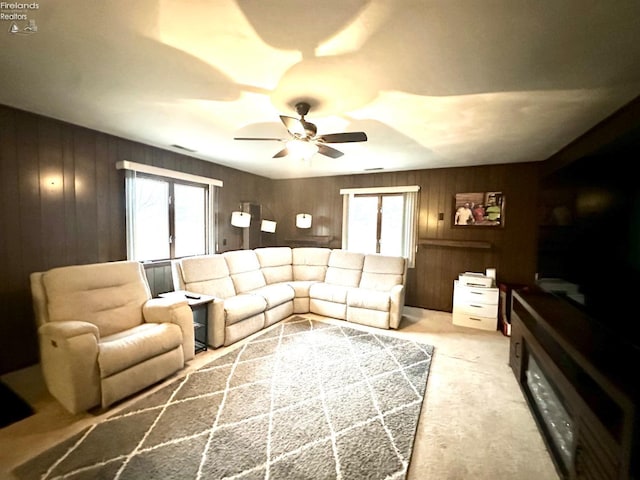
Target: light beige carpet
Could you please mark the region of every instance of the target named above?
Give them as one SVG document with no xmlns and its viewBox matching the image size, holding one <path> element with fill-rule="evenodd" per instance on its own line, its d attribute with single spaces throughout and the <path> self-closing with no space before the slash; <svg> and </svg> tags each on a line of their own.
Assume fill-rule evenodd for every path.
<svg viewBox="0 0 640 480">
<path fill-rule="evenodd" d="M 406 307 L 401 329 L 387 333 L 436 346 L 407 479 L 542 479 L 557 480 L 558 476 L 515 379 L 508 365 L 508 339 L 497 332 L 489 332 L 452 326 L 451 314 Z M 130 406 L 140 395 L 106 411 L 98 411 L 77 415 L 69 415 L 45 391 L 37 366 L 1 377 L 4 381 L 33 405 L 36 412 L 32 417 L 0 430 L 0 478 L 12 478 L 9 473 L 11 469 L 98 420 Z M 182 374 L 192 371 L 230 351 L 241 346 L 242 342 L 233 346 L 199 354 Z M 141 395 L 149 395 L 159 390 L 174 379 L 170 379 Z M 348 324 L 354 328 L 375 331 L 358 325 Z"/>
</svg>

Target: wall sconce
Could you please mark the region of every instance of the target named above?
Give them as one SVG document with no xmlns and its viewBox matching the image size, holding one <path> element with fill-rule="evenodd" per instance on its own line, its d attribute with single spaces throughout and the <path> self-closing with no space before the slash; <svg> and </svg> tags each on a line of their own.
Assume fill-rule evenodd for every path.
<svg viewBox="0 0 640 480">
<path fill-rule="evenodd" d="M 296 227 L 299 228 L 304 228 L 302 229 L 310 228 L 312 223 L 312 216 L 309 214 L 303 213 L 301 213 L 296 215 Z"/>
<path fill-rule="evenodd" d="M 232 212 L 231 223 L 234 226 L 242 228 L 246 228 L 250 226 L 251 214 L 245 212 L 239 211 Z"/>
<path fill-rule="evenodd" d="M 271 233 L 275 233 L 276 229 L 277 222 L 269 220 L 265 220 L 263 219 L 261 223 L 261 231 L 264 232 Z"/>
</svg>

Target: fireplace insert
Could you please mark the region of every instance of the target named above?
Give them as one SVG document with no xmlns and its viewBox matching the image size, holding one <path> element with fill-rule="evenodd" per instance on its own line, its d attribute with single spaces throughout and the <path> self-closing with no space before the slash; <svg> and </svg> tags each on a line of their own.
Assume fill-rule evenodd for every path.
<svg viewBox="0 0 640 480">
<path fill-rule="evenodd" d="M 512 305 L 512 331 L 509 362 L 516 376 L 561 477 L 569 479 L 610 479 L 625 480 L 638 478 L 638 421 L 637 409 L 638 391 L 637 372 L 629 366 L 640 365 L 637 351 L 608 337 L 580 311 L 549 293 L 534 289 L 514 290 Z"/>
<path fill-rule="evenodd" d="M 535 415 L 544 431 L 554 455 L 559 461 L 559 467 L 566 475 L 574 462 L 575 450 L 575 422 L 567 410 L 564 399 L 552 382 L 545 374 L 534 357 L 529 351 L 524 361 L 525 380 L 522 385 Z"/>
</svg>

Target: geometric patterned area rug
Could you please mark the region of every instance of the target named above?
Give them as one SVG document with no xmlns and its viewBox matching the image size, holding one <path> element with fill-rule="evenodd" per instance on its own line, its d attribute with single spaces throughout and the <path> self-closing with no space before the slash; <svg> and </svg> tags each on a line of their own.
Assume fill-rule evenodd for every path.
<svg viewBox="0 0 640 480">
<path fill-rule="evenodd" d="M 297 316 L 280 324 L 230 352 L 78 434 L 16 468 L 13 473 L 20 479 L 201 479 L 405 479 L 407 473 L 434 347 L 390 336 L 383 331 L 374 333 Z"/>
</svg>

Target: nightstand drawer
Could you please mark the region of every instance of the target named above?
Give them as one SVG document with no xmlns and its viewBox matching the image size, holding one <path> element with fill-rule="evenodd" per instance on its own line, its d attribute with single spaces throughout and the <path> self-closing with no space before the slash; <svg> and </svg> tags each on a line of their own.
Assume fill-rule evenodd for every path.
<svg viewBox="0 0 640 480">
<path fill-rule="evenodd" d="M 456 285 L 454 292 L 454 300 L 453 298 L 454 305 L 467 303 L 480 304 L 485 304 L 498 305 L 499 301 L 499 289 L 495 288 L 467 287 L 460 285 Z"/>
<path fill-rule="evenodd" d="M 499 289 L 494 287 L 473 287 L 461 285 L 457 279 L 454 284 L 452 318 L 452 322 L 456 325 L 487 330 L 497 330 L 497 324 L 499 305 Z"/>
<path fill-rule="evenodd" d="M 492 317 L 497 318 L 498 312 L 498 305 L 489 305 L 478 303 L 468 303 L 466 304 L 455 304 L 453 311 L 470 315 L 485 317 Z"/>
<path fill-rule="evenodd" d="M 453 313 L 452 322 L 455 325 L 493 331 L 497 331 L 497 316 L 489 317 L 463 313 L 457 311 Z"/>
</svg>

